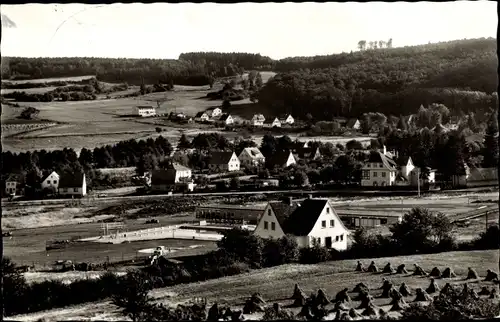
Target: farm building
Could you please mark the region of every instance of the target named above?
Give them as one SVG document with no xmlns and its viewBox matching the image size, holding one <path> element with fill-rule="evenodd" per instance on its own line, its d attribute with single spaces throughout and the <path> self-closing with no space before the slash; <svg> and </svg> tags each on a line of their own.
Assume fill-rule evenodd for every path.
<svg viewBox="0 0 500 322">
<path fill-rule="evenodd" d="M 200 112 L 195 115 L 195 121 L 202 122 L 206 122 L 210 120 L 210 116 L 205 112 Z"/>
<path fill-rule="evenodd" d="M 145 117 L 154 116 L 156 115 L 156 109 L 152 106 L 136 106 L 135 108 L 134 106 L 133 114 L 137 116 Z"/>
<path fill-rule="evenodd" d="M 279 122 L 280 120 L 281 124 L 287 124 L 292 125 L 295 121 L 291 114 L 284 114 L 279 117 Z"/>
<path fill-rule="evenodd" d="M 251 122 L 252 125 L 255 126 L 263 126 L 265 121 L 265 119 L 264 115 L 260 114 L 255 114 L 252 119 Z"/>
<path fill-rule="evenodd" d="M 196 208 L 195 213 L 196 218 L 200 220 L 204 220 L 208 223 L 213 223 L 233 225 L 249 224 L 255 226 L 263 213 L 265 206 L 253 206 L 231 205 L 209 205 Z"/>
<path fill-rule="evenodd" d="M 261 166 L 265 164 L 265 158 L 258 148 L 254 147 L 250 147 L 252 148 L 247 148 L 243 149 L 243 150 L 238 157 L 242 166 Z"/>
<path fill-rule="evenodd" d="M 60 176 L 54 171 L 42 179 L 41 184 L 41 186 L 42 190 L 47 191 L 51 191 L 49 192 L 55 193 L 58 191 L 59 183 Z"/>
<path fill-rule="evenodd" d="M 287 234 L 295 236 L 297 243 L 300 247 L 312 247 L 316 244 L 329 248 L 333 248 L 340 251 L 347 249 L 347 237 L 349 232 L 340 219 L 331 205 L 328 199 L 318 199 L 308 198 L 299 203 L 291 201 L 286 203 L 282 202 L 270 202 L 264 210 L 263 216 L 260 219 L 254 232 L 257 235 L 264 238 L 280 238 Z"/>
<path fill-rule="evenodd" d="M 394 213 L 361 213 L 353 211 L 345 210 L 338 210 L 337 214 L 347 227 L 352 228 L 366 227 L 368 228 L 375 227 L 383 225 L 391 225 L 396 223 L 401 222 L 403 215 Z"/>
<path fill-rule="evenodd" d="M 214 107 L 216 108 L 210 108 L 205 111 L 211 117 L 218 117 L 222 115 L 222 109 L 218 107 Z"/>
<path fill-rule="evenodd" d="M 217 151 L 211 153 L 211 157 L 209 163 L 209 169 L 215 171 L 240 171 L 240 161 L 234 152 L 221 152 Z"/>
<path fill-rule="evenodd" d="M 5 191 L 7 195 L 18 195 L 22 194 L 22 189 L 23 181 L 21 177 L 18 175 L 12 174 L 6 179 L 5 184 Z"/>
<path fill-rule="evenodd" d="M 294 164 L 296 164 L 296 160 L 294 156 L 291 151 L 279 151 L 268 157 L 268 166 L 272 168 L 275 167 L 286 168 Z"/>
<path fill-rule="evenodd" d="M 84 173 L 77 173 L 73 174 L 64 174 L 60 176 L 58 189 L 59 195 L 76 196 L 86 196 L 87 192 L 86 178 Z"/>
</svg>

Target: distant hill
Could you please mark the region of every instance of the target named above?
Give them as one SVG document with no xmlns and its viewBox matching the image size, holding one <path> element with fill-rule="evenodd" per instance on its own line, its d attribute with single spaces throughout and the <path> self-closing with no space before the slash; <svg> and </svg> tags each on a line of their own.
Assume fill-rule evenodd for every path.
<svg viewBox="0 0 500 322">
<path fill-rule="evenodd" d="M 409 47 L 374 49 L 325 56 L 297 57 L 275 60 L 258 54 L 202 52 L 181 54 L 178 60 L 146 59 L 62 58 L 34 58 L 2 57 L 2 79 L 25 79 L 95 75 L 100 81 L 139 84 L 143 81 L 148 84 L 160 82 L 194 86 L 210 84 L 217 77 L 228 77 L 243 74 L 245 70 L 263 70 L 279 72 L 263 88 L 259 94 L 259 103 L 268 107 L 271 114 L 291 113 L 302 118 L 308 113 L 317 118 L 328 119 L 334 116 L 358 116 L 365 112 L 374 111 L 397 115 L 414 113 L 421 104 L 444 103 L 455 113 L 471 110 L 495 108 L 498 98 L 491 93 L 497 91 L 497 44 L 494 38 L 482 39 L 461 40 Z"/>
</svg>

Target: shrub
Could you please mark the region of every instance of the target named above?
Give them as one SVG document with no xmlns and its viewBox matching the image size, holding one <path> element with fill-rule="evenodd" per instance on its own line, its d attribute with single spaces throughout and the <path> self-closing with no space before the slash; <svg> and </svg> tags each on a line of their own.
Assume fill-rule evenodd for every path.
<svg viewBox="0 0 500 322">
<path fill-rule="evenodd" d="M 296 262 L 299 257 L 299 249 L 296 241 L 294 237 L 290 236 L 285 236 L 278 239 L 267 239 L 264 241 L 263 256 L 263 265 L 267 267 L 275 266 L 284 264 L 289 263 Z"/>
<path fill-rule="evenodd" d="M 147 275 L 139 271 L 129 271 L 127 275 L 119 280 L 116 291 L 112 298 L 113 303 L 121 308 L 124 314 L 130 317 L 134 322 L 138 320 L 139 316 L 147 309 L 150 300 L 148 294 L 152 287 L 151 283 Z"/>
<path fill-rule="evenodd" d="M 486 232 L 484 232 L 480 233 L 480 236 L 473 242 L 476 249 L 496 249 L 500 248 L 500 232 L 499 227 L 498 225 L 494 225 L 489 227 L 488 228 Z"/>
<path fill-rule="evenodd" d="M 262 259 L 263 239 L 255 235 L 251 231 L 235 228 L 223 233 L 224 237 L 217 243 L 220 249 L 233 256 L 237 261 L 241 261 L 247 263 L 252 267 L 261 267 Z"/>
<path fill-rule="evenodd" d="M 328 261 L 330 259 L 330 255 L 327 248 L 322 247 L 318 245 L 314 245 L 314 246 L 309 248 L 305 247 L 300 249 L 299 262 L 302 264 L 316 264 L 316 263 Z"/>
</svg>

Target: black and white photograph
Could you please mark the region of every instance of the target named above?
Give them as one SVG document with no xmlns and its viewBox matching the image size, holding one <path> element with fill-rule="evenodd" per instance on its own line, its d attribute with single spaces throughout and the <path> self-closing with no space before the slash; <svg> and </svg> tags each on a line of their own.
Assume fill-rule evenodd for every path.
<svg viewBox="0 0 500 322">
<path fill-rule="evenodd" d="M 212 3 L 25 3 L 1 5 L 1 153 L 2 321 L 187 321 L 480 320 L 500 318 L 500 260 L 498 82 L 498 2 L 485 0 L 440 2 Z"/>
</svg>

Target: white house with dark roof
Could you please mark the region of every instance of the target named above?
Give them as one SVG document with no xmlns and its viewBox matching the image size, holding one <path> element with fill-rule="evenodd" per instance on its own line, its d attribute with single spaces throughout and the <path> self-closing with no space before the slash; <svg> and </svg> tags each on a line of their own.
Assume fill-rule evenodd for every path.
<svg viewBox="0 0 500 322">
<path fill-rule="evenodd" d="M 59 181 L 58 191 L 59 195 L 68 196 L 86 196 L 87 192 L 86 178 L 84 173 L 74 173 L 72 174 L 66 173 L 61 175 Z"/>
<path fill-rule="evenodd" d="M 270 123 L 270 127 L 281 127 L 281 125 L 282 125 L 280 120 L 278 118 L 274 118 L 274 120 Z"/>
<path fill-rule="evenodd" d="M 133 113 L 138 116 L 145 117 L 155 116 L 156 114 L 156 108 L 152 106 L 135 106 L 133 109 Z"/>
<path fill-rule="evenodd" d="M 327 248 L 331 248 L 342 251 L 347 249 L 347 239 L 349 232 L 335 211 L 328 199 L 318 199 L 308 198 L 299 203 L 290 203 L 288 204 L 271 202 L 266 206 L 254 232 L 258 236 L 265 238 L 279 238 L 285 235 L 292 235 L 296 238 L 297 244 L 301 247 L 313 247 L 316 243 Z"/>
<path fill-rule="evenodd" d="M 60 177 L 57 173 L 57 172 L 54 171 L 42 179 L 41 184 L 41 189 L 47 191 L 47 190 L 52 192 L 55 193 L 58 191 Z"/>
<path fill-rule="evenodd" d="M 348 120 L 346 124 L 346 128 L 354 130 L 356 130 L 360 129 L 361 125 L 360 120 L 356 118 L 352 118 Z"/>
<path fill-rule="evenodd" d="M 392 158 L 392 157 L 382 152 L 372 152 L 369 158 L 362 168 L 361 186 L 371 186 L 375 187 L 382 186 L 390 186 L 394 185 L 396 181 L 396 177 L 398 173 L 398 168 L 396 162 Z"/>
<path fill-rule="evenodd" d="M 224 114 L 220 116 L 219 121 L 223 122 L 225 125 L 229 125 L 234 124 L 234 120 L 232 116 L 229 114 Z"/>
<path fill-rule="evenodd" d="M 222 109 L 218 107 L 214 107 L 216 108 L 210 108 L 205 111 L 211 117 L 218 117 L 222 115 Z"/>
<path fill-rule="evenodd" d="M 279 117 L 279 122 L 280 120 L 281 124 L 287 124 L 291 125 L 294 124 L 295 121 L 291 114 L 284 114 Z"/>
<path fill-rule="evenodd" d="M 205 112 L 198 112 L 195 116 L 195 121 L 202 122 L 208 122 L 210 120 L 210 116 Z"/>
<path fill-rule="evenodd" d="M 216 151 L 211 153 L 211 157 L 209 163 L 209 169 L 213 171 L 225 171 L 223 172 L 230 171 L 228 172 L 235 171 L 240 171 L 240 161 L 234 152 L 224 152 Z"/>
<path fill-rule="evenodd" d="M 265 158 L 264 156 L 258 148 L 254 147 L 244 148 L 243 150 L 238 157 L 240 161 L 241 166 L 261 166 L 265 165 Z"/>
<path fill-rule="evenodd" d="M 20 176 L 15 174 L 12 174 L 6 179 L 5 184 L 5 191 L 7 195 L 17 195 L 22 194 L 22 189 L 23 181 Z"/>
<path fill-rule="evenodd" d="M 265 119 L 264 115 L 260 114 L 256 114 L 252 117 L 251 124 L 253 126 L 263 126 L 265 121 Z"/>
</svg>

